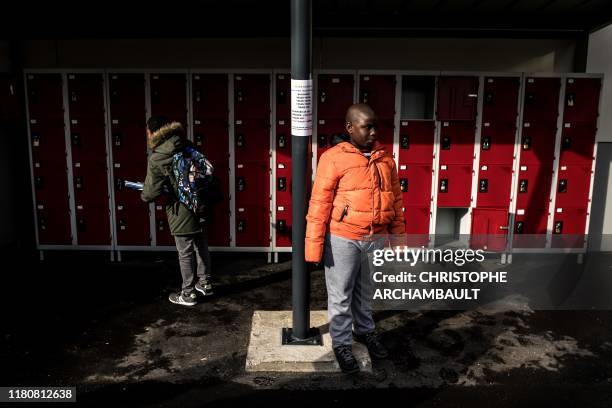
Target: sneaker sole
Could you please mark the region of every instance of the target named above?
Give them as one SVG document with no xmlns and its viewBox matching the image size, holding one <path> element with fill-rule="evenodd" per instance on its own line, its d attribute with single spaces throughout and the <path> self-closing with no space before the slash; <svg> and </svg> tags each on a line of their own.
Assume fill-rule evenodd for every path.
<svg viewBox="0 0 612 408">
<path fill-rule="evenodd" d="M 185 306 L 192 307 L 190 306 L 194 306 L 198 303 L 197 302 L 191 303 L 183 303 L 178 301 L 174 301 L 170 299 L 169 300 L 170 302 L 174 304 Z"/>
<path fill-rule="evenodd" d="M 342 368 L 339 369 L 345 374 L 355 374 L 359 372 L 360 372 L 360 368 L 358 366 L 356 369 L 352 370 L 342 370 Z"/>
</svg>

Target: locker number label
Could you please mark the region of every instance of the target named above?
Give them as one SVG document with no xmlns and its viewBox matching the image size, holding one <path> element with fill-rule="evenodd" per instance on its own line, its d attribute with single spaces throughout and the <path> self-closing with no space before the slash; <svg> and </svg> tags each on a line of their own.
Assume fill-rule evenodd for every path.
<svg viewBox="0 0 612 408">
<path fill-rule="evenodd" d="M 291 133 L 295 136 L 312 136 L 312 89 L 313 87 L 312 80 L 295 80 L 291 79 Z"/>
</svg>

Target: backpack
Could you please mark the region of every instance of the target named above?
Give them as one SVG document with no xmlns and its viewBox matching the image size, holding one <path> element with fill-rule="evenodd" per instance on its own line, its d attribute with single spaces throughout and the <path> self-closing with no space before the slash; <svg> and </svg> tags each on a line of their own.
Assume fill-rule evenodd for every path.
<svg viewBox="0 0 612 408">
<path fill-rule="evenodd" d="M 213 167 L 203 154 L 190 145 L 173 155 L 172 169 L 177 185 L 177 198 L 182 203 L 191 211 L 196 214 L 203 214 L 206 210 L 208 205 L 221 199 L 218 183 L 213 176 Z"/>
</svg>

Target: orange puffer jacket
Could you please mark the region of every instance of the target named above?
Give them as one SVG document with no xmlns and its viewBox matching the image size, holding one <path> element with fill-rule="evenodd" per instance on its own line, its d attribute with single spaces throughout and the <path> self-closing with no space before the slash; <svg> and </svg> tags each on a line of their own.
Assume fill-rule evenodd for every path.
<svg viewBox="0 0 612 408">
<path fill-rule="evenodd" d="M 320 158 L 308 210 L 305 247 L 305 261 L 310 262 L 319 262 L 322 257 L 325 236 L 326 232 L 349 239 L 362 240 L 375 234 L 405 234 L 402 197 L 397 170 L 393 158 L 378 145 L 373 150 L 369 160 L 358 149 L 348 142 L 342 142 L 325 152 Z"/>
</svg>

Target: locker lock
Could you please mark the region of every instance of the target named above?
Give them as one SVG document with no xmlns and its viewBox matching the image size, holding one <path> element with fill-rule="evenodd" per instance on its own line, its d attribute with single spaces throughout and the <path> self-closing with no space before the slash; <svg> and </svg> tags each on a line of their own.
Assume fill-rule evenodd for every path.
<svg viewBox="0 0 612 408">
<path fill-rule="evenodd" d="M 491 137 L 489 136 L 484 136 L 482 140 L 481 146 L 482 150 L 490 150 L 491 141 Z"/>
<path fill-rule="evenodd" d="M 278 89 L 277 96 L 277 104 L 286 104 L 287 102 L 287 98 L 286 91 L 283 89 Z"/>
<path fill-rule="evenodd" d="M 114 143 L 116 147 L 120 147 L 122 144 L 122 134 L 120 133 L 115 133 L 113 137 Z"/>
<path fill-rule="evenodd" d="M 535 100 L 535 94 L 532 92 L 528 92 L 526 95 L 526 103 L 533 103 Z"/>
<path fill-rule="evenodd" d="M 407 135 L 401 135 L 400 140 L 400 147 L 403 149 L 409 149 L 409 136 Z"/>
<path fill-rule="evenodd" d="M 39 217 L 38 221 L 39 225 L 39 229 L 42 231 L 45 231 L 47 229 L 46 220 L 44 217 Z"/>
<path fill-rule="evenodd" d="M 81 232 L 86 232 L 87 230 L 87 226 L 86 219 L 82 217 L 81 216 L 78 220 L 78 230 Z"/>
<path fill-rule="evenodd" d="M 78 190 L 82 190 L 83 188 L 83 178 L 80 176 L 76 176 L 75 179 L 75 188 Z"/>
<path fill-rule="evenodd" d="M 280 134 L 278 138 L 277 146 L 280 148 L 285 148 L 286 146 L 286 138 L 285 134 Z"/>
<path fill-rule="evenodd" d="M 568 107 L 572 107 L 575 105 L 575 101 L 576 95 L 575 93 L 568 93 L 566 100 L 567 101 L 567 105 Z"/>
<path fill-rule="evenodd" d="M 238 89 L 236 94 L 237 100 L 237 102 L 241 102 L 240 103 L 244 101 L 244 91 L 240 89 Z"/>
<path fill-rule="evenodd" d="M 115 90 L 114 89 L 111 93 L 110 98 L 111 102 L 115 103 L 119 101 L 118 92 Z"/>
<path fill-rule="evenodd" d="M 286 223 L 287 222 L 284 219 L 278 220 L 278 225 L 277 223 L 278 231 L 282 233 L 286 232 L 287 228 Z"/>
<path fill-rule="evenodd" d="M 558 187 L 558 192 L 561 193 L 567 193 L 567 179 L 560 179 Z"/>
<path fill-rule="evenodd" d="M 556 221 L 554 225 L 554 234 L 562 234 L 563 226 L 563 221 Z"/>
<path fill-rule="evenodd" d="M 449 137 L 446 136 L 442 138 L 441 150 L 450 150 L 451 146 L 451 142 Z"/>
<path fill-rule="evenodd" d="M 321 90 L 319 94 L 319 102 L 321 103 L 325 103 L 326 101 L 327 95 L 325 90 Z"/>
<path fill-rule="evenodd" d="M 440 181 L 440 185 L 439 190 L 441 193 L 447 193 L 448 191 L 448 179 L 441 179 Z"/>
<path fill-rule="evenodd" d="M 119 221 L 119 228 L 122 232 L 123 231 L 127 229 L 127 222 L 126 224 L 125 220 L 121 219 Z"/>
<path fill-rule="evenodd" d="M 319 134 L 318 139 L 318 147 L 320 148 L 327 147 L 328 138 L 326 134 Z"/>
<path fill-rule="evenodd" d="M 31 90 L 29 93 L 29 97 L 28 100 L 32 103 L 38 103 L 38 94 L 35 90 Z"/>
<path fill-rule="evenodd" d="M 203 135 L 201 134 L 196 134 L 195 137 L 195 144 L 198 146 L 202 146 L 203 142 Z"/>
<path fill-rule="evenodd" d="M 532 138 L 529 136 L 524 136 L 522 142 L 522 149 L 525 150 L 530 150 L 531 148 L 532 142 Z"/>
<path fill-rule="evenodd" d="M 34 180 L 35 188 L 38 189 L 42 189 L 44 185 L 43 180 L 44 179 L 40 176 L 35 176 Z"/>
<path fill-rule="evenodd" d="M 407 192 L 408 188 L 408 179 L 404 178 L 401 178 L 400 181 L 400 187 L 402 192 Z"/>
<path fill-rule="evenodd" d="M 199 90 L 195 92 L 195 96 L 196 102 L 201 102 L 201 93 Z"/>
<path fill-rule="evenodd" d="M 40 144 L 40 135 L 37 133 L 32 133 L 32 139 L 33 145 L 34 147 L 38 147 Z"/>
<path fill-rule="evenodd" d="M 485 92 L 484 99 L 484 105 L 487 106 L 493 106 L 494 104 L 493 93 L 491 92 Z"/>
<path fill-rule="evenodd" d="M 528 187 L 528 180 L 524 179 L 521 179 L 519 182 L 519 193 L 527 193 Z"/>
<path fill-rule="evenodd" d="M 363 90 L 361 93 L 361 102 L 364 103 L 368 103 L 369 92 L 367 90 Z"/>
<path fill-rule="evenodd" d="M 77 147 L 80 146 L 80 134 L 78 133 L 72 133 L 71 137 L 72 141 L 72 145 Z"/>
<path fill-rule="evenodd" d="M 245 141 L 244 134 L 240 133 L 236 135 L 236 143 L 237 147 L 244 147 L 245 143 Z"/>
<path fill-rule="evenodd" d="M 159 102 L 159 92 L 156 90 L 155 89 L 152 93 L 151 99 L 153 100 L 151 101 L 156 103 Z"/>
<path fill-rule="evenodd" d="M 246 221 L 244 220 L 238 220 L 237 227 L 237 231 L 240 232 L 244 232 L 246 228 Z"/>
<path fill-rule="evenodd" d="M 246 182 L 244 178 L 245 177 L 238 177 L 237 182 L 237 187 L 238 191 L 244 191 L 246 187 Z"/>
<path fill-rule="evenodd" d="M 74 91 L 72 91 L 71 94 L 71 100 L 72 102 L 76 102 L 77 100 L 77 93 Z"/>
<path fill-rule="evenodd" d="M 284 177 L 280 177 L 277 181 L 277 187 L 278 191 L 286 191 L 286 178 Z"/>
<path fill-rule="evenodd" d="M 562 150 L 569 150 L 571 147 L 571 137 L 567 136 L 564 136 L 562 140 Z"/>
<path fill-rule="evenodd" d="M 524 222 L 522 221 L 518 221 L 516 224 L 515 232 L 518 234 L 523 234 L 524 230 Z"/>
<path fill-rule="evenodd" d="M 164 220 L 158 220 L 157 224 L 158 228 L 157 227 L 158 231 L 164 231 L 165 229 L 165 224 Z"/>
<path fill-rule="evenodd" d="M 488 191 L 488 179 L 480 179 L 479 182 L 479 192 L 482 193 L 487 193 Z"/>
</svg>

